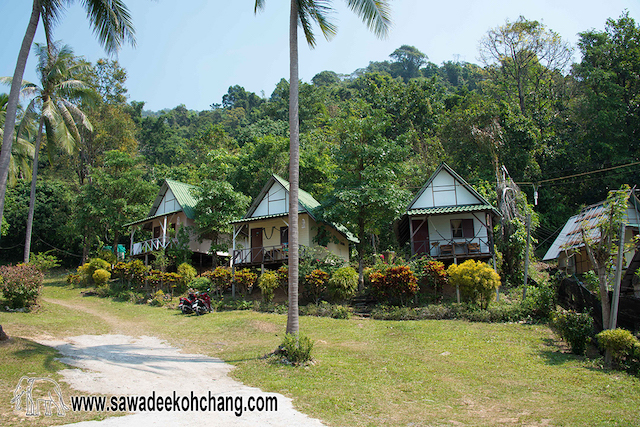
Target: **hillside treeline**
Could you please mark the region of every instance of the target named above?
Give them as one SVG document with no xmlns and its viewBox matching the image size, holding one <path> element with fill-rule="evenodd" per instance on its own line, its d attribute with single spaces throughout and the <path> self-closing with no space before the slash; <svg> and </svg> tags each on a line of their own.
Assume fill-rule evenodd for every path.
<svg viewBox="0 0 640 427">
<path fill-rule="evenodd" d="M 341 213 L 332 202 L 338 190 L 357 201 L 359 191 L 372 193 L 371 184 L 375 179 L 380 203 L 391 205 L 366 225 L 368 251 L 398 250 L 392 223 L 402 214 L 401 210 L 443 160 L 484 194 L 495 200 L 496 175 L 503 165 L 532 205 L 537 188 L 537 228 L 534 235 L 541 249 L 549 245 L 557 229 L 582 206 L 606 198 L 608 190 L 639 182 L 638 166 L 614 168 L 638 161 L 640 151 L 640 27 L 625 12 L 618 18 L 607 20 L 602 29 L 582 32 L 577 47 L 568 46 L 558 35 L 540 23 L 521 18 L 489 30 L 480 43 L 481 64 L 451 61 L 437 65 L 415 47 L 405 45 L 390 53 L 389 61 L 373 62 L 347 76 L 324 70 L 300 86 L 300 186 L 327 207 L 327 216 L 338 219 Z M 190 111 L 183 105 L 157 112 L 144 111 L 144 102 L 127 102 L 126 71 L 114 60 L 101 60 L 94 64 L 73 56 L 66 64 L 97 94 L 91 99 L 72 94 L 67 99 L 85 113 L 92 129 L 77 126 L 81 138 L 69 151 L 47 136 L 39 161 L 32 252 L 53 251 L 71 266 L 117 240 L 128 247 L 127 222 L 145 217 L 163 179 L 168 178 L 192 184 L 224 180 L 238 192 L 254 198 L 272 173 L 288 177 L 288 80 L 282 79 L 268 97 L 261 97 L 235 84 L 220 101 L 204 111 Z M 13 187 L 8 191 L 0 256 L 4 261 L 20 262 L 24 245 L 31 172 L 27 153 L 14 153 Z M 26 128 L 23 139 L 34 138 L 36 131 Z M 363 177 L 362 170 L 378 170 L 378 174 Z M 348 226 L 357 220 L 347 217 L 341 220 Z"/>
</svg>

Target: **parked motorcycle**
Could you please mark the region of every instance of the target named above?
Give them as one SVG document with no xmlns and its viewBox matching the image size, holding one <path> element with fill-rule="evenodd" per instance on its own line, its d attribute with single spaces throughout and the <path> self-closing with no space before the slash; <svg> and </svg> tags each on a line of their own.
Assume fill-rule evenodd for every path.
<svg viewBox="0 0 640 427">
<path fill-rule="evenodd" d="M 179 307 L 183 314 L 188 314 L 195 313 L 198 315 L 207 314 L 205 313 L 211 312 L 211 299 L 207 292 L 190 292 L 186 298 L 184 297 L 180 298 Z"/>
<path fill-rule="evenodd" d="M 185 297 L 181 297 L 179 301 L 179 307 L 181 310 L 183 314 L 189 314 L 194 312 L 193 306 L 196 300 L 196 297 L 195 292 L 190 292 L 186 298 Z"/>
<path fill-rule="evenodd" d="M 192 306 L 194 312 L 198 315 L 205 314 L 211 311 L 211 299 L 207 292 L 202 292 L 196 295 L 196 299 Z"/>
</svg>

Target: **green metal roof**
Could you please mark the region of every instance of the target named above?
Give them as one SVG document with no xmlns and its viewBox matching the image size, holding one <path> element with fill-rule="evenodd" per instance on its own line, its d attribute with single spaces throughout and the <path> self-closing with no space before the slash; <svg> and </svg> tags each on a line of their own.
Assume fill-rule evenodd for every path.
<svg viewBox="0 0 640 427">
<path fill-rule="evenodd" d="M 246 223 L 255 221 L 273 218 L 282 217 L 287 217 L 289 213 L 282 213 L 278 214 L 266 215 L 262 216 L 246 218 L 230 221 L 230 224 Z"/>
<path fill-rule="evenodd" d="M 271 186 L 274 181 L 279 183 L 285 190 L 288 194 L 290 191 L 290 183 L 283 178 L 273 173 L 270 180 L 266 183 L 261 192 L 251 205 L 247 213 L 243 219 L 231 221 L 230 224 L 246 223 L 259 220 L 284 216 L 288 216 L 288 213 L 284 213 L 254 217 L 251 216 Z M 299 188 L 298 193 L 298 201 L 301 206 L 299 213 L 307 212 L 314 220 L 318 221 L 313 211 L 321 206 L 319 202 L 309 193 Z M 335 223 L 327 223 L 344 235 L 350 242 L 358 243 L 359 239 L 351 233 L 343 225 Z"/>
<path fill-rule="evenodd" d="M 197 199 L 192 194 L 191 190 L 198 188 L 196 186 L 172 180 L 166 179 L 165 181 L 168 186 L 169 187 L 188 218 L 193 220 L 195 217 L 195 207 L 197 203 Z"/>
<path fill-rule="evenodd" d="M 320 206 L 320 203 L 312 196 L 307 192 L 299 188 L 298 195 L 298 200 L 300 204 L 302 204 L 306 211 L 310 213 L 316 208 Z M 290 183 L 286 180 L 282 178 L 275 174 L 273 176 L 286 190 L 288 193 L 290 190 Z"/>
<path fill-rule="evenodd" d="M 491 205 L 460 205 L 458 206 L 451 206 L 439 207 L 416 209 L 411 210 L 406 213 L 411 216 L 420 215 L 430 215 L 439 214 L 460 213 L 468 212 L 487 211 L 496 211 Z"/>
</svg>

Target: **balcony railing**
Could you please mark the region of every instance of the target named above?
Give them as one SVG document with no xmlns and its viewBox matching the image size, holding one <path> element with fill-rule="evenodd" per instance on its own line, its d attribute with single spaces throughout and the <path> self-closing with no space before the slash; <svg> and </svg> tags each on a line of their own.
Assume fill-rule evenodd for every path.
<svg viewBox="0 0 640 427">
<path fill-rule="evenodd" d="M 483 258 L 491 255 L 491 247 L 488 239 L 477 238 L 471 239 L 450 239 L 413 241 L 413 254 L 425 254 L 437 259 L 442 258 Z"/>
<path fill-rule="evenodd" d="M 269 246 L 249 248 L 237 249 L 233 251 L 233 265 L 248 264 L 258 264 L 283 263 L 289 259 L 289 247 L 286 245 L 276 245 L 274 246 Z M 305 246 L 299 245 L 299 252 L 301 256 L 304 254 Z"/>
<path fill-rule="evenodd" d="M 163 244 L 163 237 L 151 239 L 141 242 L 134 243 L 132 247 L 132 251 L 131 255 L 138 255 L 160 250 L 165 249 L 170 246 L 177 243 L 177 239 L 175 238 L 166 237 Z"/>
</svg>

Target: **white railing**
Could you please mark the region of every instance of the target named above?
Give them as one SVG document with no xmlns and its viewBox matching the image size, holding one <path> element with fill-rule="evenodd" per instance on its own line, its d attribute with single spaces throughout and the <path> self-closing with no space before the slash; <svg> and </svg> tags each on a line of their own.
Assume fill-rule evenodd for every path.
<svg viewBox="0 0 640 427">
<path fill-rule="evenodd" d="M 151 239 L 141 242 L 134 243 L 131 251 L 131 255 L 137 255 L 165 249 L 170 246 L 177 243 L 177 238 L 172 238 L 166 237 L 163 244 L 163 237 Z"/>
</svg>

